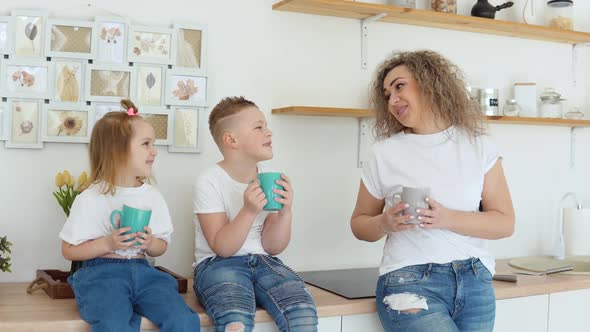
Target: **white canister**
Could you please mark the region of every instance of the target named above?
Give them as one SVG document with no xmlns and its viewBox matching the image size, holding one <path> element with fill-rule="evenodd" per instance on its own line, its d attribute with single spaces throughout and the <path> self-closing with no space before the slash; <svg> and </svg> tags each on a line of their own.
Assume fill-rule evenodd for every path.
<svg viewBox="0 0 590 332">
<path fill-rule="evenodd" d="M 520 83 L 514 83 L 514 98 L 520 107 L 521 111 L 520 116 L 523 117 L 538 117 L 537 108 L 537 88 L 536 83 Z"/>
<path fill-rule="evenodd" d="M 397 6 L 405 7 L 410 8 L 416 8 L 416 0 L 388 0 L 389 4 Z"/>
<path fill-rule="evenodd" d="M 564 208 L 563 211 L 563 224 L 564 240 L 566 256 L 590 256 L 590 241 L 587 239 L 590 234 L 590 209 Z"/>
</svg>

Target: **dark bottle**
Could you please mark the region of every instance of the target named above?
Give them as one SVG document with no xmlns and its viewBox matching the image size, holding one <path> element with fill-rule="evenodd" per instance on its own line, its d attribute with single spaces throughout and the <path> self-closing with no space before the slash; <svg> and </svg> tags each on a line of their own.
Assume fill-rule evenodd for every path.
<svg viewBox="0 0 590 332">
<path fill-rule="evenodd" d="M 495 13 L 500 10 L 507 8 L 512 7 L 514 3 L 510 1 L 498 6 L 494 6 L 487 1 L 489 0 L 477 0 L 477 2 L 472 8 L 471 12 L 471 16 L 495 19 Z"/>
</svg>

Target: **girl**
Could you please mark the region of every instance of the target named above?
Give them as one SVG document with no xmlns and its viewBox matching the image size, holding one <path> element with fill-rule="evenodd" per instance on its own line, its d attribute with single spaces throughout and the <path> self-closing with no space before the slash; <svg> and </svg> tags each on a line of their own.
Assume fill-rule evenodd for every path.
<svg viewBox="0 0 590 332">
<path fill-rule="evenodd" d="M 152 168 L 157 152 L 154 146 L 155 136 L 153 127 L 139 116 L 137 109 L 130 100 L 123 100 L 121 104 L 127 112 L 110 112 L 97 122 L 92 132 L 89 148 L 91 175 L 91 185 L 76 198 L 68 218 L 60 234 L 63 255 L 66 259 L 83 261 L 82 268 L 69 277 L 68 281 L 73 287 L 81 317 L 92 326 L 92 331 L 140 331 L 141 315 L 146 317 L 159 326 L 161 331 L 200 331 L 199 316 L 189 308 L 184 300 L 178 293 L 177 284 L 174 278 L 149 266 L 144 254 L 154 257 L 162 255 L 166 251 L 173 229 L 167 205 L 162 196 L 148 181 L 152 174 Z M 144 226 L 144 232 L 122 235 L 131 228 L 113 229 L 110 220 L 111 212 L 122 209 L 123 204 L 152 210 L 149 226 Z"/>
<path fill-rule="evenodd" d="M 495 317 L 495 299 L 492 281 L 495 261 L 486 244 L 487 240 L 510 236 L 514 229 L 514 211 L 499 155 L 494 145 L 484 134 L 481 114 L 476 104 L 469 100 L 459 69 L 439 54 L 430 51 L 401 52 L 386 60 L 378 69 L 372 92 L 376 116 L 376 131 L 380 140 L 374 145 L 366 167 L 363 171 L 356 206 L 351 219 L 352 232 L 359 239 L 372 242 L 386 237 L 377 289 L 377 306 L 380 319 L 385 331 L 492 331 Z M 411 202 L 396 202 L 394 198 L 402 192 L 402 187 L 429 187 L 431 196 L 424 199 L 428 207 L 415 209 L 417 216 L 401 213 Z"/>
</svg>

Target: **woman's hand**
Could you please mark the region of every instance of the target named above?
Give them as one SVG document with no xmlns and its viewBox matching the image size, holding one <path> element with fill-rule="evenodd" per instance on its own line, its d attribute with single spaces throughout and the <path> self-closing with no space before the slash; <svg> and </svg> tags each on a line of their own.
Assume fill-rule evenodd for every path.
<svg viewBox="0 0 590 332">
<path fill-rule="evenodd" d="M 283 208 L 279 211 L 279 215 L 292 212 L 291 211 L 294 196 L 292 187 L 290 179 L 284 174 L 281 174 L 281 180 L 276 180 L 276 183 L 284 188 L 284 190 L 277 189 L 273 189 L 274 193 L 283 197 L 284 198 L 275 197 L 275 201 L 283 204 Z"/>
<path fill-rule="evenodd" d="M 449 216 L 452 214 L 452 210 L 448 209 L 433 199 L 429 197 L 425 199 L 430 208 L 426 209 L 417 208 L 416 212 L 419 214 L 418 219 L 421 223 L 420 226 L 424 228 L 438 228 L 449 229 L 451 225 L 452 218 Z"/>
<path fill-rule="evenodd" d="M 405 208 L 410 206 L 404 202 L 400 202 L 392 207 L 384 211 L 381 215 L 378 226 L 381 231 L 385 233 L 396 232 L 404 231 L 410 229 L 414 228 L 418 225 L 412 224 L 407 224 L 408 220 L 409 221 L 415 218 L 411 215 L 403 215 L 402 213 Z"/>
<path fill-rule="evenodd" d="M 144 226 L 145 233 L 143 232 L 138 232 L 136 233 L 137 237 L 136 238 L 137 242 L 141 243 L 140 247 L 139 248 L 144 250 L 147 251 L 151 246 L 153 237 L 152 236 L 152 231 L 150 227 L 146 226 Z"/>
<path fill-rule="evenodd" d="M 115 229 L 110 235 L 106 237 L 111 250 L 121 250 L 126 249 L 133 245 L 135 241 L 124 242 L 127 240 L 135 238 L 137 234 L 133 233 L 125 235 L 121 234 L 130 231 L 130 227 L 125 227 L 123 228 Z"/>
</svg>

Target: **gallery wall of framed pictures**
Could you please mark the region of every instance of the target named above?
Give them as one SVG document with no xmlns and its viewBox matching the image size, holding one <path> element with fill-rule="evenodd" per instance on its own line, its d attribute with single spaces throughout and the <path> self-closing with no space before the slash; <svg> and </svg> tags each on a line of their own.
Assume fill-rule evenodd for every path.
<svg viewBox="0 0 590 332">
<path fill-rule="evenodd" d="M 5 148 L 43 148 L 44 142 L 88 143 L 94 123 L 108 112 L 123 111 L 119 104 L 121 99 L 129 98 L 138 106 L 140 113 L 155 129 L 157 145 L 168 146 L 168 152 L 199 153 L 199 116 L 207 106 L 208 77 L 205 69 L 207 32 L 202 25 L 177 23 L 165 28 L 133 24 L 121 17 L 98 16 L 92 21 L 66 20 L 50 17 L 47 12 L 15 10 L 8 16 L 0 16 L 0 140 L 6 141 Z"/>
</svg>

